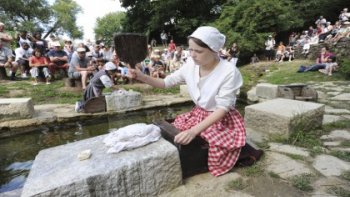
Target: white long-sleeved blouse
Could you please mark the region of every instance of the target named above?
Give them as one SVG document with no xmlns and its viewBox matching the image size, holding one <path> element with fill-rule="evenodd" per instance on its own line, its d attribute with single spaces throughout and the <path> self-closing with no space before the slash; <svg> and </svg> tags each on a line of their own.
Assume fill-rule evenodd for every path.
<svg viewBox="0 0 350 197">
<path fill-rule="evenodd" d="M 185 64 L 181 68 L 165 78 L 165 87 L 171 87 L 184 82 L 187 86 L 189 94 L 195 104 L 208 111 L 213 111 L 218 108 L 222 108 L 227 111 L 235 105 L 236 99 L 236 93 L 243 83 L 242 76 L 238 69 L 226 60 L 222 59 L 210 74 L 204 77 L 200 77 L 199 72 L 200 66 L 195 64 L 192 58 L 188 58 Z"/>
</svg>

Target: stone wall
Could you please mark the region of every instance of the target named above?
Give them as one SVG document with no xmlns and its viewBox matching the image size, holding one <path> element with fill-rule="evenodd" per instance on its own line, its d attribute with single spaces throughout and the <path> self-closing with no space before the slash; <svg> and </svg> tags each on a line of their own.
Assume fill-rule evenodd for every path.
<svg viewBox="0 0 350 197">
<path fill-rule="evenodd" d="M 306 57 L 307 59 L 316 60 L 316 59 L 320 52 L 322 47 L 327 46 L 329 47 L 330 51 L 331 52 L 336 54 L 338 62 L 345 58 L 350 58 L 350 38 L 341 38 L 336 45 L 334 45 L 331 43 L 320 43 L 316 45 L 311 45 L 308 56 Z M 302 49 L 302 47 L 298 47 L 295 51 L 295 57 L 298 59 L 305 59 L 305 58 L 302 53 L 301 55 Z"/>
</svg>

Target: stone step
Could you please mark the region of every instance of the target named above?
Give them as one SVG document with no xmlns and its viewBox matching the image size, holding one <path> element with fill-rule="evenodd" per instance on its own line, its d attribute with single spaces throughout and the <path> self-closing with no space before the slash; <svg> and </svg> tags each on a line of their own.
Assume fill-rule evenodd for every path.
<svg viewBox="0 0 350 197">
<path fill-rule="evenodd" d="M 11 120 L 25 119 L 32 118 L 34 114 L 34 106 L 32 102 L 31 98 L 11 98 L 7 99 L 0 99 L 0 122 Z"/>
</svg>

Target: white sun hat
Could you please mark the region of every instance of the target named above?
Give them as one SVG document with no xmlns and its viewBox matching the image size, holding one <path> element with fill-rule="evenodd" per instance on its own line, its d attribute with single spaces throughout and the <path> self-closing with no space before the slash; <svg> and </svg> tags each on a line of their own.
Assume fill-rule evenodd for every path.
<svg viewBox="0 0 350 197">
<path fill-rule="evenodd" d="M 216 52 L 220 52 L 219 51 L 224 45 L 226 40 L 226 36 L 220 33 L 216 28 L 209 26 L 203 26 L 198 28 L 188 37 L 192 38 L 190 37 L 196 38 L 200 40 L 204 43 L 211 49 Z"/>
<path fill-rule="evenodd" d="M 112 62 L 109 62 L 105 64 L 105 70 L 116 70 L 117 69 L 116 65 Z"/>
</svg>

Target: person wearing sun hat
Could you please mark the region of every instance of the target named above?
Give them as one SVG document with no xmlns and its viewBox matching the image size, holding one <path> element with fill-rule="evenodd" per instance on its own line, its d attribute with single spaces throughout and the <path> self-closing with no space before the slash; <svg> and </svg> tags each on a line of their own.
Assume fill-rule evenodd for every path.
<svg viewBox="0 0 350 197">
<path fill-rule="evenodd" d="M 178 115 L 172 124 L 181 132 L 175 136 L 174 142 L 183 145 L 189 144 L 196 136 L 200 136 L 209 144 L 208 157 L 208 168 L 210 173 L 215 176 L 221 175 L 231 170 L 236 163 L 240 155 L 242 147 L 246 145 L 246 135 L 243 118 L 235 108 L 236 94 L 243 83 L 242 77 L 238 69 L 226 60 L 220 58 L 218 52 L 225 45 L 226 37 L 215 28 L 208 26 L 198 27 L 188 38 L 190 56 L 180 69 L 169 75 L 165 79 L 155 78 L 145 75 L 138 69 L 134 69 L 130 70 L 131 77 L 158 88 L 168 88 L 182 83 L 186 84 L 190 96 L 196 106 L 189 112 Z M 259 159 L 262 153 L 256 154 L 256 160 Z"/>
<path fill-rule="evenodd" d="M 83 100 L 81 101 L 76 102 L 75 111 L 78 112 L 83 112 L 84 110 L 84 106 L 87 101 L 92 98 L 102 96 L 102 92 L 104 88 L 110 88 L 113 90 L 117 90 L 118 86 L 114 84 L 113 78 L 114 78 L 117 73 L 117 66 L 112 62 L 108 62 L 104 65 L 104 69 L 101 70 L 94 74 L 93 78 L 90 80 L 89 84 L 85 90 L 83 96 Z"/>
</svg>

